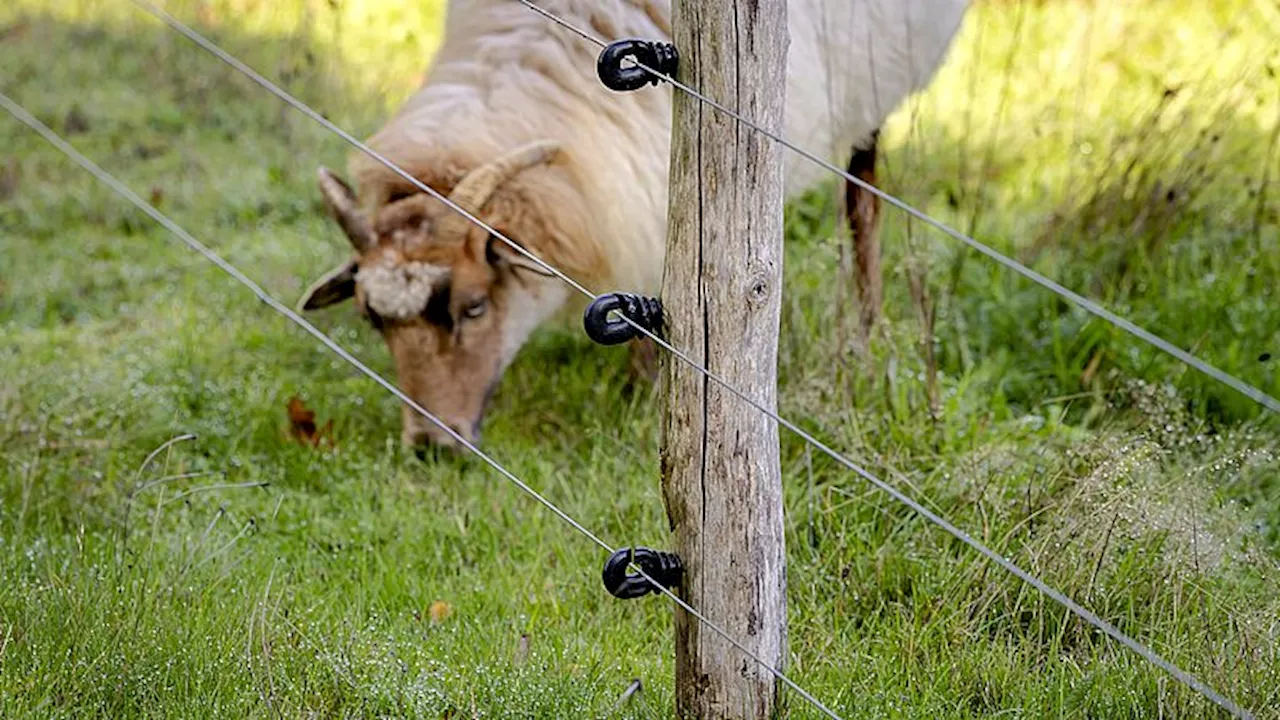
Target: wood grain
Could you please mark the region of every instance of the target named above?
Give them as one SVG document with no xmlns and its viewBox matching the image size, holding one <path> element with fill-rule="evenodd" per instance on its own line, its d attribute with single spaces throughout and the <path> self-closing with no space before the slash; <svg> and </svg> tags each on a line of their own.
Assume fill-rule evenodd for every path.
<svg viewBox="0 0 1280 720">
<path fill-rule="evenodd" d="M 669 339 L 700 363 L 771 410 L 776 408 L 777 344 L 781 304 L 783 212 L 783 164 L 780 146 L 683 93 L 675 90 L 668 236 L 662 292 Z M 777 424 L 670 354 L 664 354 L 663 377 L 667 401 L 663 419 L 662 486 L 677 550 L 686 563 L 682 597 L 771 665 L 782 668 L 786 644 L 785 551 Z M 786 2 L 677 0 L 673 13 L 674 37 L 681 54 L 680 79 L 770 129 L 781 130 L 785 100 Z M 769 672 L 683 611 L 676 611 L 677 715 L 684 718 L 769 718 L 775 710 L 779 685 Z"/>
</svg>

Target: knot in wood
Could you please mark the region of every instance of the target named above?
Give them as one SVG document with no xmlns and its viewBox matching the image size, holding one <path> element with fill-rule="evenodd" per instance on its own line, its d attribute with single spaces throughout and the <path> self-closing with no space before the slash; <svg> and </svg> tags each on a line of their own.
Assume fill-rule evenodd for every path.
<svg viewBox="0 0 1280 720">
<path fill-rule="evenodd" d="M 772 286 L 768 274 L 764 272 L 757 272 L 752 275 L 748 285 L 747 296 L 747 300 L 750 306 L 754 307 L 758 307 L 766 303 L 770 298 L 772 290 Z"/>
</svg>

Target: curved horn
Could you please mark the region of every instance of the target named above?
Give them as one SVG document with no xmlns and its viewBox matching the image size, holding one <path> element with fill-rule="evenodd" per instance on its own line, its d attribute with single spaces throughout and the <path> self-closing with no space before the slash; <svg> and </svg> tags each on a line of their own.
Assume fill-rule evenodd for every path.
<svg viewBox="0 0 1280 720">
<path fill-rule="evenodd" d="M 317 172 L 317 178 L 326 206 L 330 213 L 343 229 L 354 249 L 362 254 L 376 245 L 376 237 L 372 231 L 366 218 L 359 210 L 354 192 L 344 181 L 327 168 L 321 167 Z"/>
<path fill-rule="evenodd" d="M 469 212 L 477 214 L 495 190 L 503 183 L 519 172 L 536 165 L 552 161 L 560 151 L 560 143 L 550 140 L 542 140 L 527 144 L 506 153 L 495 160 L 471 171 L 457 184 L 449 196 L 450 200 Z"/>
</svg>

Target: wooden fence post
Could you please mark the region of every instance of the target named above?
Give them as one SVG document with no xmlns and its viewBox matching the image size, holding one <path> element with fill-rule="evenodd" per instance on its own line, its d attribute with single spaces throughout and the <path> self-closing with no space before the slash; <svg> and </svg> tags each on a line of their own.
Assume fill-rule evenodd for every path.
<svg viewBox="0 0 1280 720">
<path fill-rule="evenodd" d="M 780 146 L 682 92 L 675 89 L 668 236 L 662 293 L 668 338 L 691 357 L 769 409 L 776 408 L 777 354 L 783 259 L 783 166 Z M 774 667 L 782 668 L 786 651 L 785 557 L 778 428 L 776 423 L 669 354 L 664 354 L 665 408 L 662 433 L 663 493 L 677 548 L 686 566 L 681 593 L 684 599 Z M 674 41 L 681 55 L 680 79 L 766 127 L 780 132 L 783 119 L 787 50 L 786 2 L 753 0 L 674 0 Z M 773 675 L 683 611 L 676 610 L 676 704 L 680 718 L 768 718 L 775 712 L 779 686 Z"/>
</svg>

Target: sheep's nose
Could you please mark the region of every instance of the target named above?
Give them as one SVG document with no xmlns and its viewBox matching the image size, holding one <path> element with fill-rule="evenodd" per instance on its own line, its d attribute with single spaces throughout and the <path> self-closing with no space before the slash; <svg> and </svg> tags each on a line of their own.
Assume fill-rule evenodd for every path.
<svg viewBox="0 0 1280 720">
<path fill-rule="evenodd" d="M 402 443 L 407 447 L 412 449 L 421 457 L 430 457 L 440 450 L 461 451 L 464 447 L 454 433 L 469 443 L 476 444 L 480 441 L 480 433 L 476 422 L 448 422 L 453 433 L 448 432 L 433 423 L 407 428 L 402 432 Z"/>
</svg>

